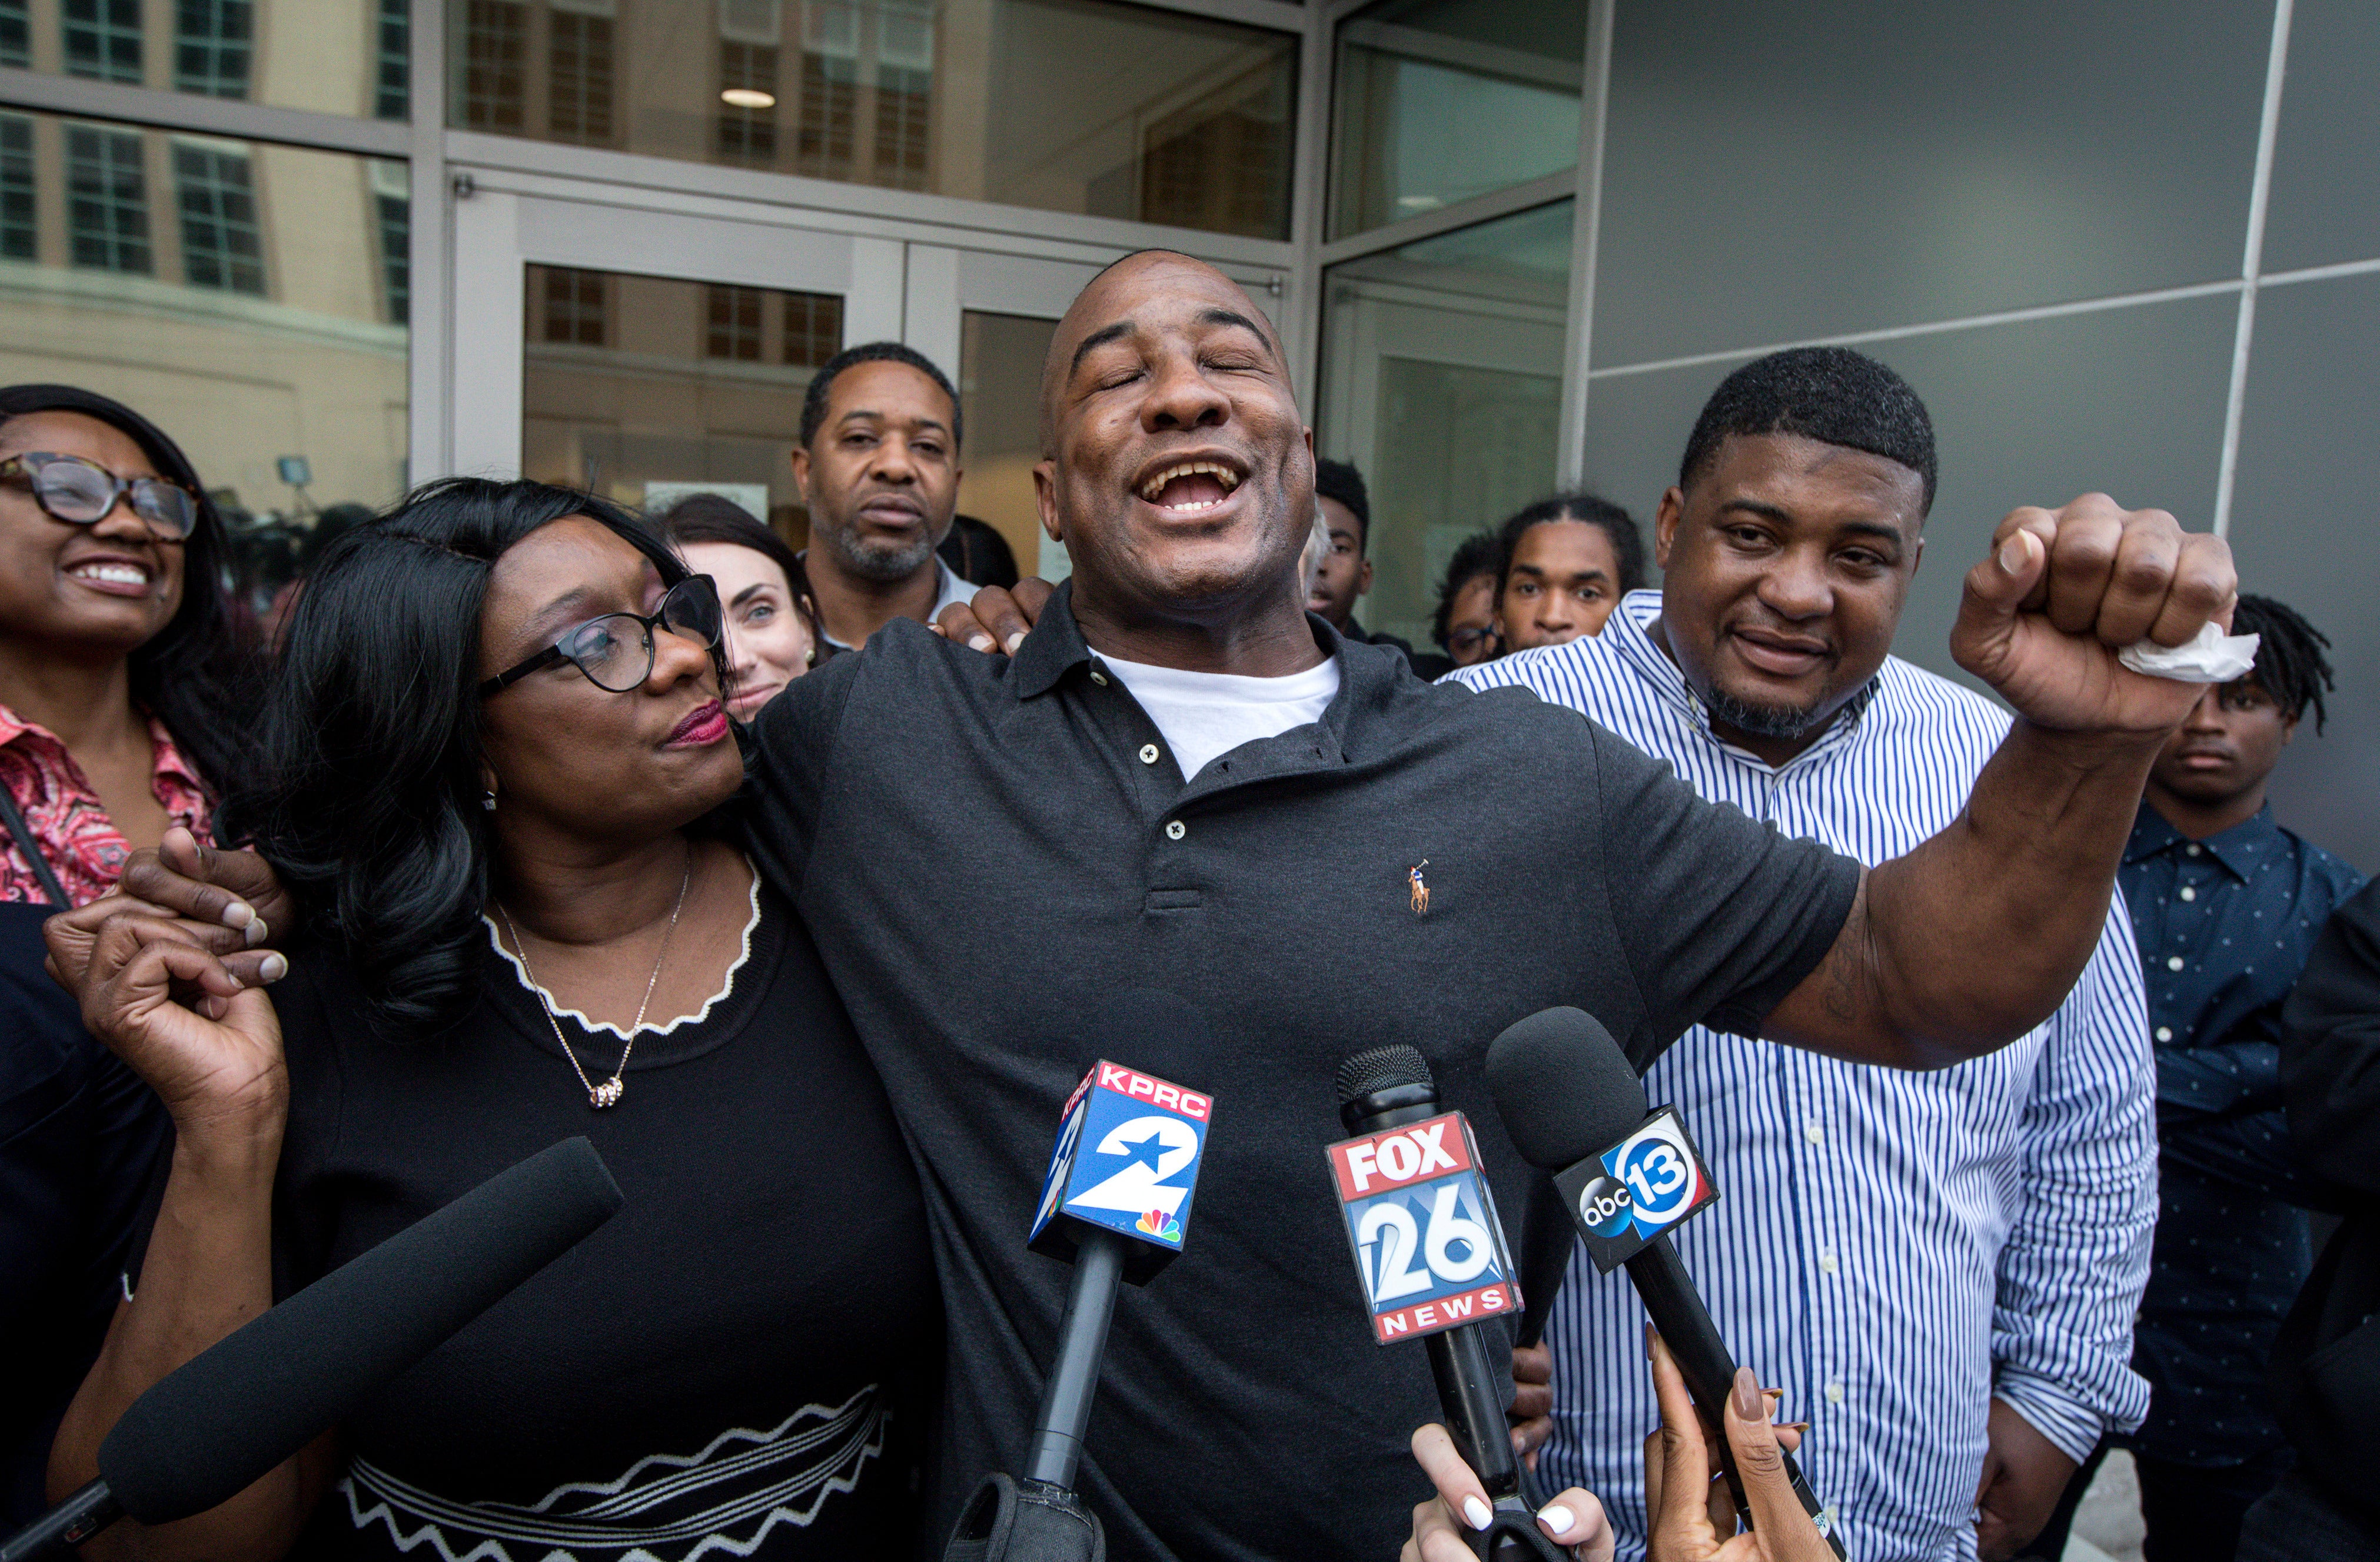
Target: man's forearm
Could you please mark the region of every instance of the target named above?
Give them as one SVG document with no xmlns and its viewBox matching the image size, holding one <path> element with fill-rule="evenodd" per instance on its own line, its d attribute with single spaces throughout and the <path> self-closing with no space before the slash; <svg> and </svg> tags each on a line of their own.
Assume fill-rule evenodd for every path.
<svg viewBox="0 0 2380 1562">
<path fill-rule="evenodd" d="M 1856 1059 L 1912 1068 L 1942 1068 L 1990 1051 L 2026 1033 L 2055 1011 L 2088 962 L 2104 926 L 2120 857 L 2158 742 L 2135 737 L 2084 737 L 2047 731 L 2019 720 L 1979 775 L 1966 806 L 1952 823 L 1911 852 L 1868 871 L 1849 921 L 1819 968 L 1780 1004 L 1764 1029 L 1778 1039 Z"/>
<path fill-rule="evenodd" d="M 2087 963 L 2104 927 L 2117 872 L 2158 742 L 2053 733 L 2019 719 L 1981 773 L 1958 820 L 1912 852 L 1871 874 L 1869 894 L 1883 1017 L 1903 1044 L 1932 1064 L 1953 1062 L 1994 1049 L 2027 1032 L 2056 1010 Z"/>
</svg>

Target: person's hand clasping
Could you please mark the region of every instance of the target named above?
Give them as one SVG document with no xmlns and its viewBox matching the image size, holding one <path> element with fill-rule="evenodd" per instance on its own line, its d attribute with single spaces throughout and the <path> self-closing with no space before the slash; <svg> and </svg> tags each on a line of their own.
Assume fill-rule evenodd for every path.
<svg viewBox="0 0 2380 1562">
<path fill-rule="evenodd" d="M 1418 1429 L 1411 1438 L 1414 1454 L 1439 1494 L 1415 1508 L 1413 1532 L 1400 1553 L 1402 1562 L 1475 1562 L 1460 1529 L 1483 1529 L 1490 1510 L 1484 1489 L 1443 1426 L 1432 1423 Z M 1583 1490 L 1573 1487 L 1561 1493 L 1537 1512 L 1539 1527 L 1554 1542 L 1569 1547 L 1580 1562 L 1609 1562 L 1614 1554 L 1614 1536 L 1599 1500 Z M 1459 1529 L 1457 1514 L 1465 1516 Z"/>
<path fill-rule="evenodd" d="M 192 942 L 222 958 L 225 967 L 247 985 L 273 981 L 286 968 L 285 960 L 273 975 L 266 975 L 265 952 L 294 928 L 295 906 L 270 866 L 254 853 L 203 846 L 186 828 L 168 829 L 159 848 L 133 853 L 115 892 L 48 919 L 44 926 L 50 975 L 79 997 L 98 931 L 110 917 L 129 914 L 178 925 Z"/>
<path fill-rule="evenodd" d="M 1046 580 L 1030 576 L 1021 579 L 1012 590 L 995 587 L 981 587 L 968 604 L 954 603 L 943 609 L 930 626 L 936 634 L 985 653 L 1003 651 L 1012 656 L 1040 615 L 1055 588 Z"/>
<path fill-rule="evenodd" d="M 1740 1368 L 1722 1419 L 1755 1528 L 1735 1533 L 1735 1519 L 1690 1392 L 1665 1342 L 1650 1337 L 1653 1374 L 1661 1414 L 1661 1427 L 1646 1441 L 1648 1562 L 1835 1562 L 1834 1553 L 1797 1498 L 1786 1475 L 1779 1449 L 1799 1447 L 1798 1431 L 1772 1423 L 1767 1400 L 1750 1368 Z"/>
<path fill-rule="evenodd" d="M 287 1097 L 278 1019 L 262 988 L 236 975 L 227 963 L 188 934 L 184 923 L 126 909 L 107 917 L 97 929 L 78 991 L 86 1024 L 155 1091 L 186 1141 L 214 1128 L 278 1133 Z M 277 951 L 254 954 L 268 981 L 286 972 L 286 962 Z M 197 1008 L 182 1002 L 176 992 L 195 992 Z"/>
<path fill-rule="evenodd" d="M 2056 512 L 2028 507 L 2012 512 L 1995 531 L 1989 554 L 1968 573 L 1950 647 L 1960 666 L 1984 679 L 2024 718 L 2041 728 L 2159 741 L 2184 719 L 2203 691 L 2195 684 L 2137 673 L 2119 665 L 2119 650 L 2145 639 L 2168 648 L 2187 642 L 2209 621 L 2228 627 L 2239 588 L 2228 545 L 2213 535 L 2187 533 L 2164 511 L 2124 511 L 2105 494 L 2086 494 Z"/>
</svg>

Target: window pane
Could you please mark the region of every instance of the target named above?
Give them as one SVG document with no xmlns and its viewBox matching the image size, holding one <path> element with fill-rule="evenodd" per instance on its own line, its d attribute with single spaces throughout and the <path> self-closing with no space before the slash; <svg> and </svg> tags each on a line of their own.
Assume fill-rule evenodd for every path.
<svg viewBox="0 0 2380 1562">
<path fill-rule="evenodd" d="M 2380 10 L 2366 0 L 2297 0 L 2290 30 L 2287 75 L 2276 148 L 2262 268 L 2267 273 L 2380 256 Z"/>
<path fill-rule="evenodd" d="M 0 0 L 0 66 L 322 113 L 402 120 L 408 116 L 409 0 Z"/>
<path fill-rule="evenodd" d="M 527 266 L 523 394 L 523 474 L 532 478 L 590 489 L 630 505 L 660 509 L 694 489 L 721 492 L 773 525 L 798 548 L 807 539 L 807 518 L 788 460 L 799 426 L 803 398 L 814 369 L 842 347 L 842 297 L 538 265 Z"/>
<path fill-rule="evenodd" d="M 1287 236 L 1296 41 L 1292 35 L 1099 0 L 650 0 L 614 6 L 597 0 L 455 0 L 450 6 L 453 122 L 461 128 L 615 146 L 625 151 L 1052 210 L 1269 237 Z"/>
<path fill-rule="evenodd" d="M 266 289 L 250 163 L 246 148 L 181 142 L 173 151 L 181 221 L 180 227 L 186 279 L 192 285 L 264 297 Z"/>
<path fill-rule="evenodd" d="M 1585 37 L 1585 0 L 1518 0 L 1486 6 L 1475 0 L 1386 0 L 1340 26 L 1332 236 L 1356 232 L 1561 171 L 1576 163 Z"/>
<path fill-rule="evenodd" d="M 1374 566 L 1373 586 L 1356 610 L 1363 626 L 1427 645 L 1438 579 L 1461 541 L 1548 491 L 1554 485 L 1572 221 L 1572 202 L 1562 201 L 1331 268 L 1326 274 L 1322 391 L 1317 445 L 1324 454 L 1354 462 L 1369 482 L 1373 509 L 1367 551 Z"/>
<path fill-rule="evenodd" d="M 234 527 L 245 599 L 261 613 L 286 575 L 295 534 L 334 503 L 384 504 L 404 490 L 407 433 L 407 344 L 402 288 L 405 239 L 403 165 L 281 146 L 90 126 L 42 115 L 6 114 L 0 117 L 0 279 L 8 325 L 0 334 L 0 383 L 67 382 L 117 398 L 141 412 L 184 446 Z"/>
</svg>

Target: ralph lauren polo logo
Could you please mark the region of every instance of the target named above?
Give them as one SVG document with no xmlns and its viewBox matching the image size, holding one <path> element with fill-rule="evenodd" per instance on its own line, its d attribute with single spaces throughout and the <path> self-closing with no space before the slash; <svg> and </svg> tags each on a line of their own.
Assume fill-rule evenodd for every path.
<svg viewBox="0 0 2380 1562">
<path fill-rule="evenodd" d="M 1430 890 L 1424 878 L 1423 871 L 1429 860 L 1426 858 L 1407 870 L 1410 882 L 1410 904 L 1416 916 L 1427 915 L 1430 905 Z"/>
</svg>

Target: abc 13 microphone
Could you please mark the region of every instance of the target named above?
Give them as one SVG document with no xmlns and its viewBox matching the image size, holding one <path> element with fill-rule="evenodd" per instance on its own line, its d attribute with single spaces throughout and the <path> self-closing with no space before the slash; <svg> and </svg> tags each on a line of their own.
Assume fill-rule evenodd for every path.
<svg viewBox="0 0 2380 1562">
<path fill-rule="evenodd" d="M 1705 1417 L 1710 1447 L 1720 1462 L 1742 1527 L 1752 1528 L 1750 1508 L 1726 1438 L 1720 1411 L 1737 1366 L 1670 1240 L 1670 1231 L 1718 1197 L 1718 1190 L 1674 1109 L 1649 1110 L 1640 1079 L 1603 1024 L 1581 1010 L 1555 1007 L 1515 1023 L 1490 1044 L 1486 1063 L 1489 1087 L 1507 1132 L 1525 1160 L 1548 1172 L 1585 1250 L 1603 1275 L 1623 1265 Z M 1790 1451 L 1779 1450 L 1794 1495 L 1838 1557 L 1847 1555 L 1830 1510 L 1818 1501 Z"/>
<path fill-rule="evenodd" d="M 1145 1285 L 1181 1253 L 1213 1109 L 1211 1096 L 1104 1059 L 1087 1074 L 1062 1108 L 1060 1130 L 1027 1241 L 1031 1251 L 1075 1265 L 1055 1353 L 1019 1480 L 995 1471 L 978 1486 L 963 1511 L 945 1552 L 945 1562 L 997 1562 L 1007 1557 L 1089 1559 L 1104 1554 L 1100 1524 L 1074 1491 L 1119 1282 Z"/>
<path fill-rule="evenodd" d="M 1326 1151 L 1377 1343 L 1424 1340 L 1450 1432 L 1491 1501 L 1488 1527 L 1465 1532 L 1475 1553 L 1497 1562 L 1557 1562 L 1568 1555 L 1540 1530 L 1508 1431 L 1500 1362 L 1509 1360 L 1510 1341 L 1499 1320 L 1517 1314 L 1523 1300 L 1471 1129 L 1460 1112 L 1441 1109 L 1427 1062 L 1415 1047 L 1393 1044 L 1359 1052 L 1345 1059 L 1336 1078 L 1342 1124 L 1355 1137 L 1329 1145 Z"/>
</svg>

